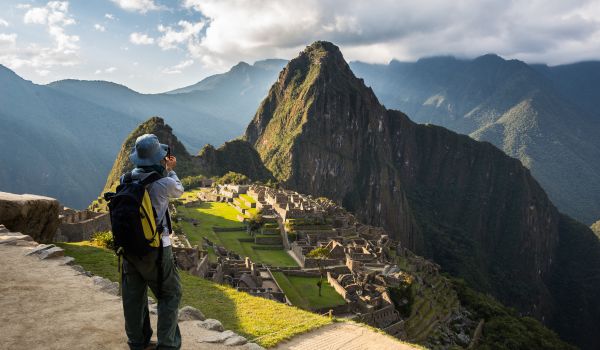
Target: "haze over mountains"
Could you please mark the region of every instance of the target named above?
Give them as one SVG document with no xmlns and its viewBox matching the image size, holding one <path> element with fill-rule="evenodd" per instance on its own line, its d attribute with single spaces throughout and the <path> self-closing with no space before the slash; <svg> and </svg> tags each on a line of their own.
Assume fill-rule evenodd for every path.
<svg viewBox="0 0 600 350">
<path fill-rule="evenodd" d="M 375 65 L 356 62 L 351 64 L 353 71 L 372 87 L 381 102 L 388 107 L 406 112 L 415 122 L 440 125 L 483 141 L 489 141 L 513 157 L 520 159 L 531 171 L 560 209 L 589 225 L 600 217 L 600 124 L 600 113 L 595 106 L 600 94 L 600 62 L 591 62 L 552 67 L 541 65 L 529 65 L 517 60 L 505 60 L 495 55 L 487 55 L 471 60 L 461 60 L 451 57 L 439 57 L 424 59 L 411 63 L 393 61 L 387 65 Z"/>
<path fill-rule="evenodd" d="M 154 115 L 161 115 L 173 126 L 186 148 L 194 153 L 207 143 L 217 146 L 241 134 L 286 60 L 264 60 L 251 65 L 241 62 L 226 73 L 209 77 L 192 86 L 163 94 L 140 94 L 124 86 L 104 81 L 61 80 L 47 85 L 38 85 L 23 79 L 7 68 L 0 65 L 0 144 L 4 150 L 0 156 L 0 189 L 9 192 L 42 194 L 58 198 L 65 205 L 76 208 L 85 208 L 100 193 L 123 140 L 136 125 Z"/>
<path fill-rule="evenodd" d="M 390 108 L 402 110 L 417 122 L 441 125 L 474 138 L 491 142 L 526 165 L 560 209 L 588 225 L 600 218 L 600 140 L 598 136 L 600 117 L 595 104 L 600 98 L 600 62 L 586 62 L 560 66 L 530 65 L 514 60 L 508 61 L 494 55 L 486 55 L 473 60 L 461 60 L 450 57 L 427 58 L 411 63 L 393 61 L 386 66 L 355 62 L 349 63 L 354 72 L 373 88 L 380 101 Z M 287 60 L 263 60 L 251 65 L 241 62 L 228 72 L 211 76 L 193 85 L 161 94 L 141 94 L 121 85 L 102 81 L 63 80 L 42 86 L 25 81 L 4 67 L 0 68 L 2 88 L 13 92 L 1 95 L 0 120 L 7 125 L 3 145 L 19 145 L 21 157 L 15 158 L 5 153 L 1 156 L 27 176 L 17 179 L 9 175 L 7 169 L 0 171 L 0 183 L 5 191 L 22 192 L 33 188 L 39 193 L 57 197 L 70 207 L 83 208 L 96 197 L 120 144 L 134 124 L 154 115 L 162 115 L 173 128 L 188 150 L 193 154 L 208 142 L 216 146 L 227 140 L 240 135 Z M 63 146 L 61 166 L 49 165 L 59 160 L 50 144 Z M 33 132 L 44 136 L 26 137 L 28 144 L 23 146 L 18 139 Z M 67 147 L 59 136 L 65 133 L 72 134 Z M 111 126 L 101 131 L 93 125 L 105 122 Z M 37 118 L 23 119 L 24 111 Z M 78 168 L 77 177 L 69 171 Z M 43 170 L 37 173 L 33 164 Z M 29 106 L 23 107 L 25 101 L 30 101 Z M 104 121 L 94 120 L 102 116 Z"/>
</svg>

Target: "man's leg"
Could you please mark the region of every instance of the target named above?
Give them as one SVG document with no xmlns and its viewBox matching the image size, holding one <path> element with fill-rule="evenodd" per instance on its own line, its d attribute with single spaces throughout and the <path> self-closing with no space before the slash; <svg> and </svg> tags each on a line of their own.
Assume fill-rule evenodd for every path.
<svg viewBox="0 0 600 350">
<path fill-rule="evenodd" d="M 123 266 L 122 298 L 125 321 L 125 327 L 129 346 L 131 350 L 143 349 L 149 342 L 152 335 L 152 330 L 150 324 L 148 305 L 147 288 L 148 286 L 146 281 L 135 266 L 136 259 L 131 257 L 133 264 L 124 259 Z"/>
<path fill-rule="evenodd" d="M 181 295 L 181 286 L 179 274 L 175 266 L 171 246 L 163 248 L 162 266 L 163 278 L 160 296 L 158 300 L 158 323 L 157 327 L 158 345 L 158 349 L 180 349 L 181 345 L 181 336 L 178 324 L 178 312 Z M 150 285 L 156 296 L 157 285 L 151 281 Z"/>
</svg>

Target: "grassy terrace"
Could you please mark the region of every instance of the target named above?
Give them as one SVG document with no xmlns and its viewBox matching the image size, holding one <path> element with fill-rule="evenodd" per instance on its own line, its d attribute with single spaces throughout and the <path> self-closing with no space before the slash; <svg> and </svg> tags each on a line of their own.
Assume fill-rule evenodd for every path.
<svg viewBox="0 0 600 350">
<path fill-rule="evenodd" d="M 181 272 L 183 291 L 182 305 L 190 305 L 199 309 L 208 317 L 220 320 L 225 327 L 246 336 L 250 340 L 261 337 L 255 341 L 266 347 L 271 347 L 283 340 L 304 332 L 323 326 L 332 322 L 329 318 L 324 317 L 270 300 L 252 296 L 246 293 L 236 291 L 232 288 L 207 281 L 191 275 L 185 272 Z M 111 251 L 93 246 L 86 242 L 79 243 L 58 243 L 66 251 L 66 255 L 74 257 L 77 263 L 83 266 L 87 270 L 97 275 L 117 281 L 118 275 L 115 256 Z"/>
<path fill-rule="evenodd" d="M 272 272 L 278 283 L 292 303 L 294 305 L 307 310 L 317 310 L 325 308 L 333 307 L 345 304 L 344 300 L 325 280 L 322 289 L 322 296 L 318 296 L 318 289 L 317 284 L 319 277 L 309 277 L 287 276 L 281 272 Z"/>
<path fill-rule="evenodd" d="M 244 231 L 226 232 L 214 232 L 212 227 L 239 227 L 244 225 L 236 219 L 239 213 L 233 207 L 226 203 L 216 202 L 201 202 L 198 207 L 188 208 L 181 206 L 177 207 L 178 216 L 197 220 L 198 224 L 195 226 L 189 222 L 181 221 L 180 225 L 183 231 L 187 236 L 191 243 L 200 245 L 203 237 L 205 237 L 219 245 L 223 246 L 227 249 L 235 252 L 243 256 L 248 256 L 255 262 L 263 263 L 274 266 L 297 266 L 295 260 L 290 257 L 280 246 L 257 245 L 252 241 L 247 241 L 253 238 Z"/>
</svg>

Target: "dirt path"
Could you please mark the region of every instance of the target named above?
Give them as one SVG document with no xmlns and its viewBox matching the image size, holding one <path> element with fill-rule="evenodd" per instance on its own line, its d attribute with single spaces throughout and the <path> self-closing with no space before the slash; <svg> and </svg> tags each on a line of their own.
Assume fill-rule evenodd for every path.
<svg viewBox="0 0 600 350">
<path fill-rule="evenodd" d="M 274 350 L 312 350 L 316 349 L 339 350 L 415 350 L 420 348 L 399 342 L 393 338 L 373 331 L 367 328 L 350 323 L 336 323 L 320 328 L 305 334 L 304 336 L 294 338 L 287 342 L 281 344 L 274 348 Z"/>
<path fill-rule="evenodd" d="M 61 266 L 61 259 L 40 260 L 37 256 L 24 256 L 32 247 L 13 246 L 0 244 L 0 349 L 22 350 L 37 349 L 127 349 L 120 298 L 101 291 L 94 284 L 92 279 L 67 266 Z M 335 323 L 296 337 L 280 345 L 274 349 L 305 350 L 327 349 L 332 350 L 383 350 L 390 349 L 409 350 L 417 348 L 401 343 L 392 338 L 363 327 L 350 323 Z M 183 340 L 183 349 L 224 350 L 245 349 L 245 346 L 232 347 L 219 344 L 199 343 L 197 339 L 219 334 L 199 327 L 192 321 L 180 323 Z M 152 316 L 153 329 L 156 329 L 156 318 Z"/>
<path fill-rule="evenodd" d="M 37 257 L 24 255 L 30 248 L 0 244 L 0 330 L 1 338 L 0 349 L 127 349 L 120 298 L 98 290 L 93 284 L 92 279 L 80 274 L 68 266 L 60 266 L 57 260 L 41 260 Z M 196 338 L 217 332 L 202 329 L 191 322 L 180 322 L 183 339 L 183 349 L 230 350 L 244 348 L 196 342 Z M 156 331 L 156 318 L 151 321 Z"/>
</svg>

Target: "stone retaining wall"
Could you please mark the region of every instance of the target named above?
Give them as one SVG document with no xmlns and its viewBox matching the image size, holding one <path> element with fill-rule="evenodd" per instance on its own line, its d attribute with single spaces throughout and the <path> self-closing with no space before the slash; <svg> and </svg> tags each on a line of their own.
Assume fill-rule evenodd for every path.
<svg viewBox="0 0 600 350">
<path fill-rule="evenodd" d="M 65 222 L 61 223 L 57 232 L 55 241 L 70 242 L 78 242 L 88 240 L 91 238 L 94 233 L 111 230 L 111 225 L 109 213 L 103 213 L 89 219 L 78 222 L 71 222 L 73 223 Z"/>
</svg>

